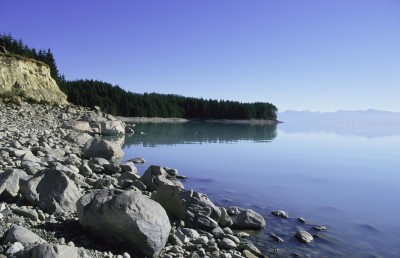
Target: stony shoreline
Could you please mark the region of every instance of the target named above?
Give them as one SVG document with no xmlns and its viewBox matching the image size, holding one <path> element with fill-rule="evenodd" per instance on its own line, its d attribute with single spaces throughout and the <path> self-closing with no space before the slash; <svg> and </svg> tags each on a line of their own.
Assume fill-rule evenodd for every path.
<svg viewBox="0 0 400 258">
<path fill-rule="evenodd" d="M 177 170 L 151 165 L 142 176 L 138 176 L 135 162 L 146 162 L 142 159 L 137 159 L 121 164 L 120 159 L 124 154 L 121 148 L 126 125 L 112 116 L 99 111 L 80 107 L 33 104 L 4 104 L 0 102 L 0 237 L 0 257 L 126 257 L 199 257 L 244 258 L 267 257 L 245 237 L 249 235 L 242 230 L 262 230 L 266 225 L 265 219 L 255 211 L 235 206 L 218 207 L 204 194 L 191 190 L 186 190 L 180 181 Z M 312 241 L 312 235 L 300 230 L 296 236 L 302 242 Z M 103 139 L 100 135 L 117 137 L 112 141 Z"/>
<path fill-rule="evenodd" d="M 203 256 L 211 250 L 226 257 L 241 256 L 241 252 L 235 251 L 241 241 L 227 227 L 224 232 L 218 225 L 221 214 L 220 208 L 215 206 L 205 195 L 192 191 L 184 190 L 183 185 L 175 179 L 176 171 L 152 165 L 141 178 L 136 173 L 136 169 L 133 163 L 119 164 L 118 160 L 122 155 L 119 144 L 102 140 L 94 134 L 112 135 L 123 134 L 123 130 L 118 128 L 119 122 L 109 115 L 79 107 L 66 107 L 23 104 L 25 105 L 1 104 L 1 122 L 0 133 L 1 137 L 0 186 L 2 206 L 2 217 L 0 229 L 4 239 L 0 251 L 8 256 L 28 257 L 39 249 L 47 254 L 59 248 L 69 253 L 71 257 L 127 257 L 140 255 L 170 257 L 196 255 Z M 234 212 L 248 214 L 256 218 L 249 227 L 262 227 L 266 224 L 262 217 L 250 211 L 237 208 Z M 102 207 L 100 203 L 110 199 L 122 205 L 128 204 L 119 215 L 118 208 L 110 206 Z M 111 238 L 120 244 L 111 244 L 104 246 L 96 242 L 98 236 L 103 241 Z M 114 251 L 123 245 L 128 246 L 117 255 L 111 255 L 107 248 Z M 139 216 L 127 212 L 132 206 L 141 208 Z M 176 197 L 175 202 L 162 200 L 167 192 Z M 100 211 L 93 208 L 93 201 L 98 203 Z M 137 229 L 138 225 L 147 224 L 146 229 Z M 99 216 L 105 209 L 109 209 L 109 214 Z M 227 236 L 219 239 L 213 235 L 212 230 L 219 236 Z M 131 236 L 134 230 L 138 231 L 137 236 Z M 163 207 L 168 207 L 168 216 Z M 110 128 L 102 125 L 113 124 Z M 128 228 L 130 232 L 125 232 L 123 228 Z M 208 214 L 211 209 L 215 210 L 212 214 Z M 149 235 L 155 238 L 148 241 Z M 238 219 L 238 223 L 245 223 Z M 112 229 L 119 227 L 117 231 Z"/>
</svg>

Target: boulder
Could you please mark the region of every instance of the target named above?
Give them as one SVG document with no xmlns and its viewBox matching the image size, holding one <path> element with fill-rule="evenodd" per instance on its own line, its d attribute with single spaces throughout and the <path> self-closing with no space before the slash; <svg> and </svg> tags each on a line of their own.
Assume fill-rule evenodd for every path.
<svg viewBox="0 0 400 258">
<path fill-rule="evenodd" d="M 95 137 L 88 141 L 84 146 L 82 151 L 84 156 L 88 158 L 101 157 L 99 158 L 110 159 L 116 159 L 124 157 L 124 153 L 120 146 L 114 142 L 108 141 Z"/>
<path fill-rule="evenodd" d="M 143 195 L 130 191 L 121 192 L 108 189 L 103 189 L 88 193 L 80 198 L 77 203 L 77 209 L 80 224 L 86 229 L 94 233 L 118 247 L 129 248 L 133 251 L 138 250 L 147 256 L 152 257 L 156 257 L 167 242 L 171 227 L 167 214 L 160 204 Z"/>
<path fill-rule="evenodd" d="M 2 173 L 0 173 L 0 200 L 6 198 L 11 197 L 15 197 L 18 195 L 19 189 L 19 179 L 21 174 L 19 171 L 26 175 L 24 171 L 20 170 L 12 169 L 10 169 Z"/>
<path fill-rule="evenodd" d="M 44 243 L 46 244 L 40 244 L 28 249 L 19 252 L 13 255 L 17 258 L 45 258 L 43 257 L 50 258 L 89 258 L 89 257 L 84 250 L 80 248 L 72 247 L 65 245 L 50 244 Z"/>
<path fill-rule="evenodd" d="M 205 221 L 204 216 L 214 220 L 209 223 L 211 226 L 206 229 L 210 230 L 216 227 L 212 222 L 218 221 L 220 217 L 221 213 L 220 209 L 211 202 L 205 194 L 199 193 L 192 190 L 186 190 L 175 186 L 167 185 L 160 185 L 151 198 L 161 204 L 167 212 L 169 214 L 181 220 L 185 221 L 185 225 L 192 226 L 199 226 Z"/>
<path fill-rule="evenodd" d="M 158 187 L 164 185 L 169 185 L 176 186 L 180 188 L 184 188 L 184 187 L 180 181 L 176 180 L 171 180 L 166 177 L 170 177 L 169 176 L 165 170 L 162 167 L 153 165 L 148 168 L 140 179 L 146 186 L 149 191 L 153 191 L 157 190 Z"/>
<path fill-rule="evenodd" d="M 38 206 L 45 211 L 49 213 L 68 213 L 76 211 L 76 202 L 81 196 L 81 194 L 73 181 L 66 175 L 62 172 L 53 168 L 51 169 L 47 169 L 39 172 L 27 180 L 21 180 L 20 185 L 20 191 L 25 198 L 33 204 Z"/>
<path fill-rule="evenodd" d="M 66 129 L 70 129 L 87 132 L 92 132 L 92 128 L 90 126 L 88 122 L 84 121 L 76 121 L 72 120 L 70 121 L 65 121 L 62 126 L 62 128 Z"/>
<path fill-rule="evenodd" d="M 28 229 L 25 228 L 14 224 L 11 227 L 7 233 L 5 239 L 4 238 L 3 244 L 19 242 L 23 244 L 40 243 L 45 243 L 46 241 Z"/>
<path fill-rule="evenodd" d="M 232 226 L 233 222 L 231 218 L 228 214 L 225 208 L 221 207 L 220 210 L 221 210 L 221 214 L 220 218 L 218 222 L 221 227 L 228 227 Z"/>
<path fill-rule="evenodd" d="M 98 122 L 91 123 L 92 128 L 98 128 L 100 134 L 103 135 L 113 136 L 117 135 L 121 135 L 125 134 L 125 123 L 121 121 L 102 121 Z"/>
<path fill-rule="evenodd" d="M 79 132 L 73 132 L 65 136 L 65 140 L 81 145 L 83 145 L 91 139 L 92 139 L 92 136 L 87 133 Z"/>
<path fill-rule="evenodd" d="M 302 230 L 299 230 L 296 234 L 295 236 L 298 241 L 304 243 L 309 243 L 313 241 L 314 240 L 312 235 L 306 231 Z"/>
<path fill-rule="evenodd" d="M 265 227 L 266 223 L 263 217 L 258 213 L 250 209 L 242 209 L 239 213 L 239 214 L 231 216 L 233 223 L 232 227 L 234 228 L 243 229 L 261 229 Z"/>
</svg>

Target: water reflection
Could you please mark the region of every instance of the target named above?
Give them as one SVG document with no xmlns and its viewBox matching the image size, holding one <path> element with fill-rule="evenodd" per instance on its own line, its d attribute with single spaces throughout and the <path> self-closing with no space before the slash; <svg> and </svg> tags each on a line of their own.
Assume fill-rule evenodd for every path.
<svg viewBox="0 0 400 258">
<path fill-rule="evenodd" d="M 260 125 L 236 124 L 197 122 L 189 122 L 185 123 L 167 124 L 145 123 L 136 125 L 135 130 L 135 134 L 127 136 L 125 140 L 125 147 L 129 147 L 133 145 L 142 145 L 146 147 L 154 147 L 160 145 L 171 145 L 197 143 L 232 143 L 244 140 L 258 142 L 268 142 L 277 137 L 277 125 Z"/>
</svg>

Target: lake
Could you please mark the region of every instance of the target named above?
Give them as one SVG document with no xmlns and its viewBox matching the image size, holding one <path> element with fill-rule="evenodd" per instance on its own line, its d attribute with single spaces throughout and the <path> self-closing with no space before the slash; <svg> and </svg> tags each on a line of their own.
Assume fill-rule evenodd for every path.
<svg viewBox="0 0 400 258">
<path fill-rule="evenodd" d="M 126 154 L 124 160 L 135 157 L 144 157 L 148 162 L 144 165 L 138 165 L 139 174 L 143 173 L 149 165 L 159 165 L 178 169 L 179 174 L 189 177 L 183 182 L 186 189 L 193 189 L 207 194 L 214 203 L 219 206 L 235 205 L 253 209 L 263 215 L 267 222 L 267 228 L 260 232 L 254 232 L 250 238 L 268 257 L 282 257 L 296 255 L 311 257 L 325 256 L 330 257 L 400 257 L 400 125 L 351 125 L 336 123 L 322 128 L 286 123 L 275 125 L 252 125 L 203 122 L 189 122 L 180 124 L 137 124 L 134 131 L 146 133 L 126 136 L 123 148 Z M 293 237 L 298 229 L 304 229 L 314 235 L 318 232 L 311 228 L 316 225 L 326 226 L 327 230 L 319 232 L 319 237 L 309 245 L 300 243 Z M 278 218 L 270 214 L 275 210 L 283 210 L 289 213 L 289 219 Z M 274 242 L 269 236 L 272 232 L 286 240 L 281 243 Z M 306 224 L 301 224 L 297 220 L 300 216 L 306 220 Z"/>
</svg>

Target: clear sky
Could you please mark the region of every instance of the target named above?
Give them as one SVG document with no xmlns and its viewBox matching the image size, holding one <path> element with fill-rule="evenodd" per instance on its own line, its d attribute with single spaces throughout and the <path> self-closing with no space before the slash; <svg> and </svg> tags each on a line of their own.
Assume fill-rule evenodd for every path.
<svg viewBox="0 0 400 258">
<path fill-rule="evenodd" d="M 147 92 L 169 93 L 195 97 L 236 100 L 244 102 L 264 101 L 274 103 L 281 112 L 287 109 L 321 111 L 333 111 L 339 109 L 365 109 L 372 108 L 400 112 L 400 0 L 187 0 L 124 0 L 114 1 L 92 0 L 70 0 L 66 1 L 44 0 L 1 0 L 0 33 L 10 33 L 30 46 L 40 49 L 52 48 L 59 70 L 69 79 L 95 79 L 117 84 L 127 90 L 140 93 Z"/>
</svg>

